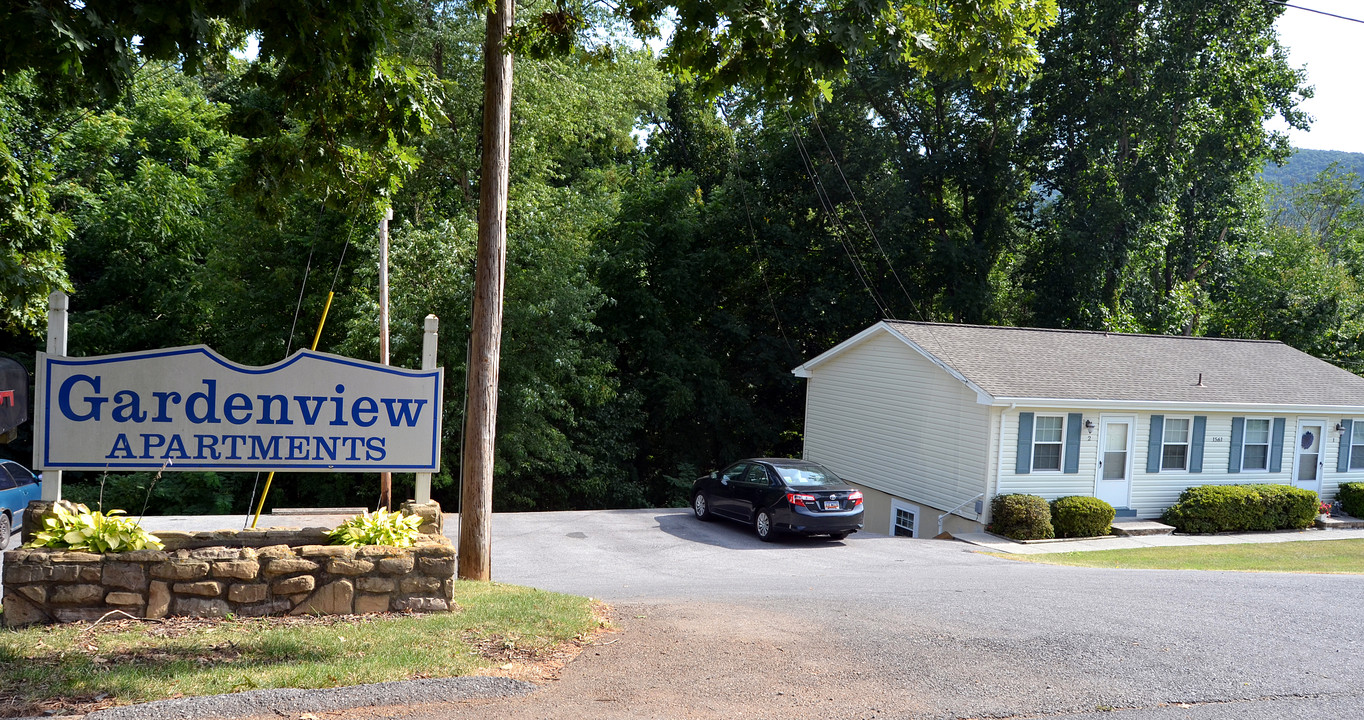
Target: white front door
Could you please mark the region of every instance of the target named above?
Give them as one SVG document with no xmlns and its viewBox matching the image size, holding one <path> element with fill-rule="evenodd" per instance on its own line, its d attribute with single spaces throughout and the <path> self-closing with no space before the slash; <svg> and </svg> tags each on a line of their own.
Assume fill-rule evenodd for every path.
<svg viewBox="0 0 1364 720">
<path fill-rule="evenodd" d="M 1300 421 L 1297 427 L 1293 473 L 1293 485 L 1304 489 L 1320 492 L 1320 484 L 1323 468 L 1322 437 L 1325 425 L 1322 421 Z"/>
<path fill-rule="evenodd" d="M 1101 417 L 1100 426 L 1095 496 L 1117 508 L 1128 508 L 1130 500 L 1132 456 L 1132 438 L 1135 420 L 1132 416 L 1119 417 Z"/>
</svg>

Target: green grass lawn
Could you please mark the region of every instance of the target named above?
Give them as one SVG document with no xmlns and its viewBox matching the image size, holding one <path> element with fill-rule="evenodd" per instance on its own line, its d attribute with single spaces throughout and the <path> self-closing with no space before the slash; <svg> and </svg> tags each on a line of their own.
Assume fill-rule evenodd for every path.
<svg viewBox="0 0 1364 720">
<path fill-rule="evenodd" d="M 1259 572 L 1331 573 L 1364 574 L 1364 540 L 1335 540 L 1331 541 L 1302 541 L 1260 544 L 1237 544 L 1206 546 L 1186 546 L 1030 555 L 991 553 L 999 557 L 1038 563 L 1077 566 L 1111 568 L 1215 570 Z"/>
<path fill-rule="evenodd" d="M 318 688 L 426 677 L 470 675 L 512 661 L 534 661 L 573 640 L 583 640 L 602 625 L 589 599 L 494 583 L 458 582 L 455 591 L 456 612 L 415 615 L 329 616 L 216 620 L 170 619 L 164 622 L 125 620 L 0 630 L 0 718 L 30 715 L 56 708 L 90 709 L 89 703 L 122 704 L 173 697 L 227 693 L 262 688 Z"/>
</svg>

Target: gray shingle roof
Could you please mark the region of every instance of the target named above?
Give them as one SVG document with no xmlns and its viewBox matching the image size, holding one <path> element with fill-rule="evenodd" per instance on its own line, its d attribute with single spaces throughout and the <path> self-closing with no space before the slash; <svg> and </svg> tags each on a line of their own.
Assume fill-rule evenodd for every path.
<svg viewBox="0 0 1364 720">
<path fill-rule="evenodd" d="M 1364 379 L 1277 341 L 1243 340 L 889 321 L 887 325 L 996 398 L 1021 398 L 1364 407 Z"/>
</svg>

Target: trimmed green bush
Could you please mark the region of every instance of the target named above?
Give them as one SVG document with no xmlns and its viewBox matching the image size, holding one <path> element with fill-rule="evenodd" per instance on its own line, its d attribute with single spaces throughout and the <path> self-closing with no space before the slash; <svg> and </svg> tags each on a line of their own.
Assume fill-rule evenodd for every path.
<svg viewBox="0 0 1364 720">
<path fill-rule="evenodd" d="M 1305 528 L 1313 524 L 1317 513 L 1318 495 L 1314 492 L 1285 485 L 1205 485 L 1186 489 L 1180 496 L 1178 502 L 1164 512 L 1162 521 L 1185 533 L 1206 533 Z"/>
<path fill-rule="evenodd" d="M 1364 482 L 1349 482 L 1340 484 L 1336 498 L 1341 502 L 1342 510 L 1348 515 L 1358 518 L 1364 518 Z"/>
<path fill-rule="evenodd" d="M 992 532 L 1017 540 L 1049 539 L 1055 536 L 1051 518 L 1050 507 L 1045 499 L 1036 495 L 1020 494 L 996 495 L 991 502 Z"/>
<path fill-rule="evenodd" d="M 1057 537 L 1066 538 L 1103 536 L 1109 533 L 1116 510 L 1108 503 L 1098 498 L 1087 496 L 1064 496 L 1050 503 L 1051 519 Z"/>
</svg>

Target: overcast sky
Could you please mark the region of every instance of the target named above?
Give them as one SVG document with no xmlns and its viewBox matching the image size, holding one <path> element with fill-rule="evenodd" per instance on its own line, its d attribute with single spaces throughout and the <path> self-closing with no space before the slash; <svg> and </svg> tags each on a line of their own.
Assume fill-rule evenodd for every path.
<svg viewBox="0 0 1364 720">
<path fill-rule="evenodd" d="M 1292 131 L 1289 136 L 1295 147 L 1364 153 L 1364 24 L 1334 18 L 1290 7 L 1285 9 L 1278 23 L 1280 42 L 1289 48 L 1292 65 L 1306 66 L 1309 84 L 1315 86 L 1315 96 L 1302 105 L 1314 118 L 1310 132 Z M 1364 20 L 1364 0 L 1288 0 L 1290 4 Z M 1283 124 L 1271 125 L 1281 130 Z"/>
</svg>

